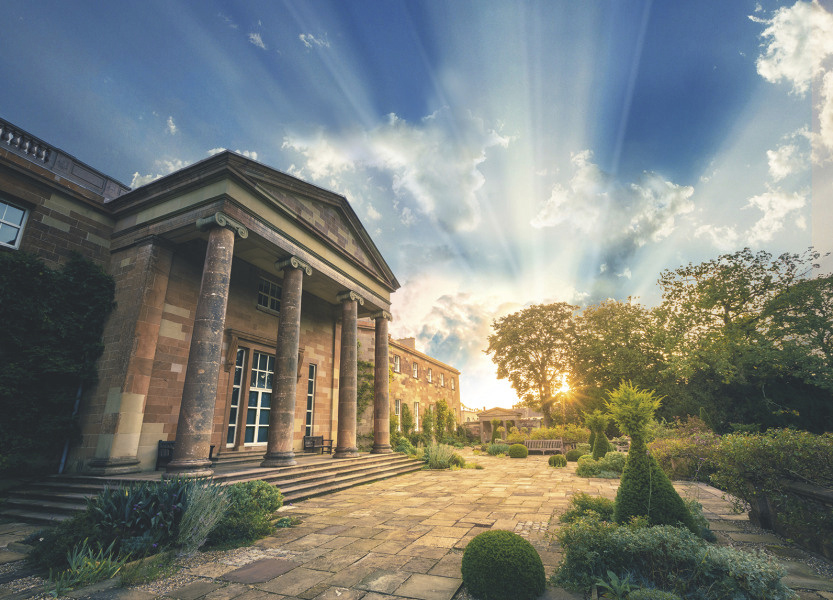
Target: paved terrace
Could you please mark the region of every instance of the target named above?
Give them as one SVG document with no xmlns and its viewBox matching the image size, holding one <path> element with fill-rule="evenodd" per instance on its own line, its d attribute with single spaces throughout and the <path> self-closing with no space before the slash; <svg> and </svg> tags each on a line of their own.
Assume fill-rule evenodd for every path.
<svg viewBox="0 0 833 600">
<path fill-rule="evenodd" d="M 524 460 L 473 455 L 467 450 L 465 455 L 486 467 L 482 470 L 422 471 L 285 506 L 281 512 L 301 518 L 301 525 L 280 531 L 248 548 L 201 554 L 190 560 L 178 576 L 150 587 L 123 589 L 106 582 L 97 588 L 74 592 L 75 597 L 141 600 L 161 597 L 185 600 L 393 600 L 397 599 L 448 600 L 459 597 L 462 552 L 469 540 L 481 532 L 493 528 L 512 530 L 529 539 L 541 556 L 547 576 L 552 574 L 561 556 L 547 534 L 576 491 L 614 498 L 619 480 L 577 478 L 574 474 L 575 462 L 562 469 L 548 468 L 547 457 L 531 456 Z M 720 493 L 710 486 L 678 484 L 680 492 L 701 502 L 720 541 L 737 545 L 784 542 L 774 535 L 747 532 L 746 515 L 735 515 Z M 788 585 L 802 589 L 801 599 L 833 600 L 833 584 L 788 556 Z M 551 600 L 583 597 L 563 590 L 548 589 L 544 597 Z M 0 598 L 26 598 L 26 593 L 4 594 L 0 589 Z"/>
</svg>

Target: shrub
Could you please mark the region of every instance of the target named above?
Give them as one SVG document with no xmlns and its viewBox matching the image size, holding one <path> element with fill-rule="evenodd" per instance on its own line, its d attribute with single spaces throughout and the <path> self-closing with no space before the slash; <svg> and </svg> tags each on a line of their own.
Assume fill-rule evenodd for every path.
<svg viewBox="0 0 833 600">
<path fill-rule="evenodd" d="M 455 452 L 449 461 L 449 467 L 463 468 L 466 466 L 466 462 L 464 458 L 459 454 Z"/>
<path fill-rule="evenodd" d="M 186 506 L 179 524 L 179 530 L 175 545 L 179 548 L 182 555 L 190 555 L 197 551 L 206 541 L 210 532 L 214 529 L 224 516 L 228 508 L 229 502 L 225 487 L 211 480 L 197 479 L 189 481 L 186 493 Z"/>
<path fill-rule="evenodd" d="M 506 444 L 501 444 L 493 443 L 489 445 L 488 452 L 491 456 L 496 456 L 500 454 L 508 454 L 510 446 Z"/>
<path fill-rule="evenodd" d="M 652 527 L 624 526 L 603 522 L 591 515 L 578 520 L 559 529 L 556 536 L 564 554 L 553 583 L 573 589 L 588 589 L 609 570 L 622 578 L 630 573 L 631 583 L 646 587 L 653 587 L 685 597 L 714 599 L 723 598 L 744 598 L 748 600 L 786 600 L 794 595 L 780 580 L 786 572 L 774 562 L 762 556 L 731 548 L 711 546 L 684 528 L 665 526 Z"/>
<path fill-rule="evenodd" d="M 527 540 L 512 532 L 500 530 L 490 530 L 479 534 L 468 543 L 463 554 L 461 570 L 464 585 L 472 595 L 483 600 L 535 600 L 545 591 L 545 577 L 542 562 L 537 552 Z"/>
<path fill-rule="evenodd" d="M 446 469 L 450 468 L 452 459 L 455 454 L 451 446 L 434 442 L 425 447 L 424 452 L 423 459 L 429 469 Z"/>
<path fill-rule="evenodd" d="M 576 446 L 576 450 L 578 450 L 582 452 L 582 454 L 591 454 L 592 452 L 592 448 L 589 444 L 585 443 L 578 443 Z"/>
<path fill-rule="evenodd" d="M 570 462 L 576 462 L 580 457 L 584 455 L 582 451 L 578 449 L 568 450 L 565 456 L 566 460 Z"/>
<path fill-rule="evenodd" d="M 514 444 L 509 447 L 508 454 L 511 458 L 526 458 L 528 455 L 528 450 L 524 444 Z"/>
<path fill-rule="evenodd" d="M 579 457 L 577 462 L 576 475 L 582 477 L 598 477 L 601 471 L 601 470 L 597 461 L 593 459 L 592 455 L 584 455 Z"/>
<path fill-rule="evenodd" d="M 83 539 L 97 540 L 99 535 L 94 522 L 89 512 L 82 512 L 74 515 L 69 519 L 60 523 L 54 527 L 39 531 L 27 538 L 26 542 L 32 544 L 33 548 L 27 555 L 27 560 L 36 568 L 44 571 L 53 568 L 59 571 L 68 567 L 67 556 Z"/>
<path fill-rule="evenodd" d="M 76 587 L 85 586 L 114 577 L 127 561 L 127 557 L 121 558 L 114 557 L 115 553 L 114 548 L 115 540 L 107 548 L 95 550 L 87 545 L 89 540 L 85 539 L 67 554 L 67 569 L 54 574 L 50 568 L 49 579 L 54 587 L 51 594 L 55 597 L 65 596 L 66 592 Z"/>
<path fill-rule="evenodd" d="M 567 463 L 567 460 L 564 455 L 560 454 L 555 454 L 549 457 L 548 463 L 550 467 L 565 467 Z"/>
<path fill-rule="evenodd" d="M 275 528 L 272 521 L 275 513 L 282 505 L 283 497 L 277 488 L 261 480 L 239 482 L 226 487 L 229 507 L 222 519 L 209 535 L 207 543 L 213 546 L 229 547 L 248 544 L 273 532 Z"/>
<path fill-rule="evenodd" d="M 596 437 L 593 449 L 593 457 L 597 459 L 603 458 L 607 453 L 613 451 L 614 449 L 610 443 L 604 432 L 599 432 Z"/>
<path fill-rule="evenodd" d="M 591 512 L 595 514 L 598 519 L 602 521 L 613 521 L 614 503 L 612 500 L 598 496 L 592 496 L 583 492 L 578 492 L 571 497 L 569 507 L 567 511 L 561 515 L 560 522 L 565 523 L 571 523 L 582 517 L 588 516 Z"/>
<path fill-rule="evenodd" d="M 399 453 L 403 453 L 411 455 L 415 453 L 415 448 L 413 444 L 409 440 L 409 439 L 403 436 L 399 439 L 395 449 L 395 451 Z"/>
<path fill-rule="evenodd" d="M 650 454 L 655 457 L 659 465 L 672 480 L 692 480 L 708 482 L 710 476 L 715 470 L 720 437 L 713 433 L 703 421 L 697 417 L 689 417 L 683 422 L 678 420 L 675 426 L 666 428 L 648 444 Z"/>
<path fill-rule="evenodd" d="M 682 600 L 681 597 L 673 593 L 664 591 L 654 588 L 643 588 L 630 591 L 627 597 L 628 600 Z"/>
<path fill-rule="evenodd" d="M 589 429 L 581 425 L 572 423 L 565 425 L 557 425 L 547 428 L 543 428 L 533 429 L 530 434 L 530 439 L 562 439 L 564 443 L 585 443 L 589 440 L 590 433 Z"/>
<path fill-rule="evenodd" d="M 509 444 L 523 444 L 526 439 L 528 439 L 526 435 L 518 432 L 508 434 L 506 439 Z"/>
<path fill-rule="evenodd" d="M 480 451 L 483 452 L 488 452 L 489 446 L 489 444 L 482 444 L 480 447 Z"/>
</svg>

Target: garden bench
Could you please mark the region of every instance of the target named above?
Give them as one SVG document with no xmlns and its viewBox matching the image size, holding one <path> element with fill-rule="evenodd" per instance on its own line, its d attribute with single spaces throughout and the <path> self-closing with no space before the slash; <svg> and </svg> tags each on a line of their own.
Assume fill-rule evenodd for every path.
<svg viewBox="0 0 833 600">
<path fill-rule="evenodd" d="M 564 454 L 564 447 L 562 439 L 548 439 L 534 440 L 530 439 L 523 441 L 530 453 L 539 451 L 543 454 L 551 453 L 554 454 Z"/>
<path fill-rule="evenodd" d="M 332 439 L 324 439 L 323 436 L 304 436 L 303 443 L 304 452 L 315 452 L 320 449 L 322 455 L 326 449 L 326 452 L 332 454 Z"/>
<path fill-rule="evenodd" d="M 156 470 L 167 466 L 172 459 L 175 445 L 175 441 L 167 441 L 159 440 L 157 450 Z M 213 459 L 213 452 L 216 445 L 210 445 L 209 460 Z"/>
</svg>

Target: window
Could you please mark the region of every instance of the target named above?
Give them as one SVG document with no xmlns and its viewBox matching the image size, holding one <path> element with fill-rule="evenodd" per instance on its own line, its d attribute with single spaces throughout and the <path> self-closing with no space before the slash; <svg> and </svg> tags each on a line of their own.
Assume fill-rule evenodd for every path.
<svg viewBox="0 0 833 600">
<path fill-rule="evenodd" d="M 419 430 L 419 404 L 418 402 L 414 402 L 414 430 L 415 432 Z"/>
<path fill-rule="evenodd" d="M 453 378 L 452 377 L 450 381 L 451 383 L 451 389 L 454 390 L 455 390 L 455 379 Z"/>
<path fill-rule="evenodd" d="M 20 243 L 21 238 L 27 215 L 27 211 L 17 206 L 0 199 L 0 245 L 17 249 Z"/>
<path fill-rule="evenodd" d="M 236 359 L 230 408 L 226 447 L 232 447 L 235 445 L 237 436 L 241 390 L 243 382 L 243 374 L 246 364 L 246 350 L 238 347 Z"/>
<path fill-rule="evenodd" d="M 412 365 L 412 368 L 413 378 L 418 378 L 419 376 L 419 367 L 418 365 L 415 361 Z"/>
<path fill-rule="evenodd" d="M 244 443 L 248 445 L 263 445 L 267 443 L 273 378 L 275 357 L 259 352 L 254 352 L 252 362 Z"/>
<path fill-rule="evenodd" d="M 445 387 L 445 382 L 444 373 L 440 373 L 439 378 L 441 387 Z"/>
<path fill-rule="evenodd" d="M 393 368 L 394 372 L 399 373 L 401 372 L 401 360 L 399 355 L 394 355 L 393 358 Z"/>
<path fill-rule="evenodd" d="M 317 369 L 316 365 L 310 363 L 308 371 L 308 386 L 307 395 L 306 414 L 305 435 L 309 436 L 313 435 L 313 422 L 314 408 L 315 386 L 315 380 Z"/>
<path fill-rule="evenodd" d="M 401 402 L 402 401 L 398 399 L 396 400 L 395 401 L 395 415 L 400 415 Z"/>
<path fill-rule="evenodd" d="M 428 368 L 427 373 L 427 380 L 430 384 L 433 380 L 433 377 L 432 368 Z"/>
<path fill-rule="evenodd" d="M 268 280 L 261 278 L 258 290 L 258 295 L 257 306 L 264 308 L 270 311 L 279 312 L 280 308 L 281 287 L 277 284 Z"/>
</svg>

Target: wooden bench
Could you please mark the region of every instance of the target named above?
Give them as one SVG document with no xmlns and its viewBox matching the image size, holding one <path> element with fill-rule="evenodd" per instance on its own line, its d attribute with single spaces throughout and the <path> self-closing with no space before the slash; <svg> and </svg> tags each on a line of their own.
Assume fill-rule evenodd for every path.
<svg viewBox="0 0 833 600">
<path fill-rule="evenodd" d="M 303 443 L 304 452 L 315 452 L 320 449 L 322 455 L 326 449 L 326 453 L 332 453 L 332 439 L 324 439 L 323 436 L 304 436 Z"/>
<path fill-rule="evenodd" d="M 175 445 L 175 441 L 167 441 L 159 440 L 158 442 L 156 466 L 155 469 L 158 470 L 167 466 L 172 459 Z M 213 453 L 215 446 L 211 444 L 209 454 L 209 460 L 213 459 Z"/>
<path fill-rule="evenodd" d="M 552 453 L 553 454 L 563 454 L 564 450 L 563 439 L 546 439 L 534 440 L 530 439 L 523 441 L 530 453 L 537 452 L 544 454 Z"/>
</svg>

